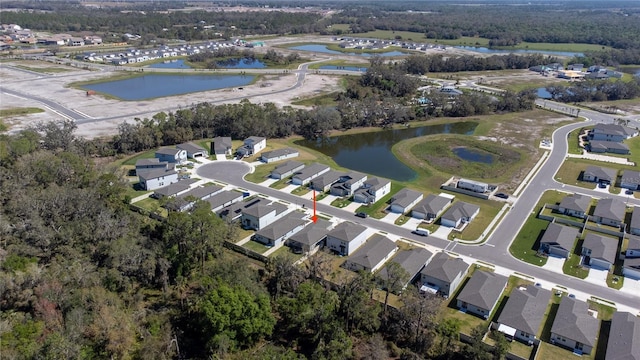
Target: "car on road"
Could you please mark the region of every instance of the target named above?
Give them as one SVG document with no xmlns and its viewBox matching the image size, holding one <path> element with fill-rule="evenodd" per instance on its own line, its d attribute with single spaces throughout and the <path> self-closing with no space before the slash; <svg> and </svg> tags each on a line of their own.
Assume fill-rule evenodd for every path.
<svg viewBox="0 0 640 360">
<path fill-rule="evenodd" d="M 509 195 L 504 193 L 496 193 L 495 196 L 499 198 L 506 199 L 510 198 L 509 197 Z"/>
<path fill-rule="evenodd" d="M 421 236 L 425 236 L 425 237 L 430 235 L 430 234 L 429 230 L 419 228 L 411 232 L 414 234 Z"/>
<path fill-rule="evenodd" d="M 359 212 L 354 215 L 361 218 L 367 218 L 368 216 L 368 214 L 364 212 Z"/>
</svg>

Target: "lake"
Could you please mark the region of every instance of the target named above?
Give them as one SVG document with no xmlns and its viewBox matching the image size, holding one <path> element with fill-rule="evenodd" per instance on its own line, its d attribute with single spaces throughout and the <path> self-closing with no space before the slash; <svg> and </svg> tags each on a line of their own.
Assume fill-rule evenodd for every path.
<svg viewBox="0 0 640 360">
<path fill-rule="evenodd" d="M 351 55 L 368 57 L 376 55 L 379 56 L 400 56 L 407 55 L 409 54 L 399 51 L 392 51 L 377 53 L 364 53 L 346 52 L 342 52 L 334 50 L 328 49 L 326 45 L 316 44 L 308 44 L 304 45 L 289 47 L 289 49 L 293 50 L 308 51 L 340 55 Z"/>
<path fill-rule="evenodd" d="M 486 164 L 493 164 L 493 155 L 489 153 L 472 149 L 465 147 L 455 147 L 452 151 L 455 155 L 462 159 L 466 161 L 483 163 Z"/>
<path fill-rule="evenodd" d="M 542 87 L 537 89 L 537 95 L 539 98 L 546 99 L 552 99 L 552 94 L 548 91 L 547 91 L 545 87 Z"/>
<path fill-rule="evenodd" d="M 509 54 L 511 53 L 516 54 L 538 54 L 573 57 L 574 56 L 584 56 L 583 53 L 576 52 L 554 51 L 541 50 L 521 49 L 492 49 L 484 47 L 464 46 L 454 46 L 455 48 L 467 50 L 482 53 Z"/>
<path fill-rule="evenodd" d="M 266 64 L 261 61 L 257 59 L 247 58 L 230 58 L 232 59 L 227 59 L 219 61 L 216 63 L 220 68 L 231 69 L 254 69 L 267 68 Z"/>
<path fill-rule="evenodd" d="M 232 75 L 190 75 L 168 74 L 151 74 L 128 79 L 111 81 L 100 83 L 81 86 L 85 89 L 107 94 L 125 100 L 131 101 L 170 96 L 226 88 L 244 86 L 249 84 L 254 80 L 255 76 Z"/>
<path fill-rule="evenodd" d="M 152 64 L 147 67 L 151 68 L 159 68 L 180 69 L 190 69 L 191 67 L 185 63 L 183 59 L 176 59 L 172 60 L 169 60 L 162 62 Z"/>
<path fill-rule="evenodd" d="M 421 136 L 439 134 L 463 134 L 468 135 L 472 134 L 477 126 L 477 122 L 458 122 L 458 123 L 424 126 L 357 134 L 332 137 L 315 141 L 305 140 L 295 142 L 298 144 L 318 151 L 330 157 L 340 166 L 353 170 L 398 181 L 410 181 L 416 177 L 416 172 L 396 158 L 391 151 L 392 146 L 403 140 Z"/>
</svg>

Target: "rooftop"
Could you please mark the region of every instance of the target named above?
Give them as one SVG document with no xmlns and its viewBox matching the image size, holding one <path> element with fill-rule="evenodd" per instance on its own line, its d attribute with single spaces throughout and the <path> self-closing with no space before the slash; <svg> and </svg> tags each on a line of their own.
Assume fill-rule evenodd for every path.
<svg viewBox="0 0 640 360">
<path fill-rule="evenodd" d="M 327 235 L 337 239 L 341 241 L 350 242 L 363 233 L 368 229 L 364 225 L 357 224 L 350 222 L 343 222 L 339 224 L 333 229 Z"/>
<path fill-rule="evenodd" d="M 587 303 L 568 297 L 563 297 L 561 301 L 552 326 L 551 332 L 561 336 L 593 347 L 599 330 L 599 321 L 588 313 L 588 308 Z"/>
<path fill-rule="evenodd" d="M 462 301 L 480 308 L 491 310 L 498 300 L 507 284 L 507 277 L 491 272 L 476 270 L 473 274 L 456 299 Z"/>
<path fill-rule="evenodd" d="M 375 234 L 369 239 L 349 257 L 348 262 L 359 265 L 366 269 L 372 269 L 393 251 L 397 248 L 396 244 L 392 241 L 384 236 L 379 234 Z"/>
<path fill-rule="evenodd" d="M 464 273 L 468 269 L 469 265 L 460 258 L 454 258 L 443 252 L 438 252 L 433 258 L 425 267 L 421 272 L 423 274 L 439 280 L 450 283 L 452 281 L 462 273 Z"/>
<path fill-rule="evenodd" d="M 530 285 L 524 289 L 516 288 L 513 289 L 498 319 L 498 323 L 504 324 L 526 333 L 536 335 L 540 326 L 541 322 L 544 317 L 545 311 L 551 297 L 551 291 L 535 286 Z"/>
</svg>

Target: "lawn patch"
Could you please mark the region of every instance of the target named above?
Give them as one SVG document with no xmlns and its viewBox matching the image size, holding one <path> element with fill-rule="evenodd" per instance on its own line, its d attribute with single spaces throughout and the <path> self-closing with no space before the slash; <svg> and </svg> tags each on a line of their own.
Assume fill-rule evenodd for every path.
<svg viewBox="0 0 640 360">
<path fill-rule="evenodd" d="M 44 112 L 44 110 L 40 108 L 32 107 L 20 107 L 18 108 L 1 109 L 0 112 L 0 118 L 6 118 L 16 116 L 20 116 L 29 114 L 40 113 Z"/>
<path fill-rule="evenodd" d="M 563 269 L 564 274 L 570 275 L 576 277 L 583 279 L 588 276 L 589 270 L 585 268 L 580 264 L 582 257 L 581 253 L 582 249 L 583 239 L 578 239 L 575 244 L 574 249 L 570 257 L 564 262 Z"/>
</svg>

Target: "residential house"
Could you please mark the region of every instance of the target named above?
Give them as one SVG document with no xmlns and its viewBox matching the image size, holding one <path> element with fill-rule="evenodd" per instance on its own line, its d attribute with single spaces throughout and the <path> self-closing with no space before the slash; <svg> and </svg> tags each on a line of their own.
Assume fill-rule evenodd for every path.
<svg viewBox="0 0 640 360">
<path fill-rule="evenodd" d="M 483 193 L 487 192 L 489 189 L 489 184 L 472 180 L 464 179 L 459 179 L 457 183 L 456 187 L 460 189 L 472 191 L 472 192 Z"/>
<path fill-rule="evenodd" d="M 464 224 L 471 222 L 479 212 L 479 206 L 459 201 L 453 204 L 440 218 L 441 225 L 454 228 L 457 228 Z"/>
<path fill-rule="evenodd" d="M 242 226 L 248 229 L 259 230 L 278 220 L 287 213 L 288 209 L 286 205 L 276 202 L 266 205 L 260 204 L 246 208 L 242 212 Z"/>
<path fill-rule="evenodd" d="M 589 166 L 584 170 L 582 180 L 586 181 L 599 183 L 608 185 L 611 184 L 615 184 L 617 177 L 617 170 L 609 168 L 605 168 L 597 166 Z"/>
<path fill-rule="evenodd" d="M 558 212 L 567 215 L 580 218 L 585 218 L 589 211 L 590 205 L 592 199 L 586 195 L 575 194 L 564 197 L 560 203 L 558 208 Z"/>
<path fill-rule="evenodd" d="M 380 178 L 372 177 L 374 178 L 368 178 L 363 184 L 361 188 L 355 190 L 353 198 L 355 202 L 367 204 L 373 204 L 386 195 L 390 193 L 391 187 L 391 183 L 389 180 Z"/>
<path fill-rule="evenodd" d="M 334 183 L 331 187 L 331 194 L 336 196 L 345 197 L 350 197 L 354 192 L 356 190 L 360 188 L 368 178 L 367 175 L 357 172 L 351 171 L 345 175 L 341 176 L 338 182 Z"/>
<path fill-rule="evenodd" d="M 576 239 L 579 234 L 578 228 L 562 225 L 552 222 L 547 227 L 540 241 L 540 250 L 552 255 L 565 258 L 569 258 L 575 243 Z"/>
<path fill-rule="evenodd" d="M 571 297 L 563 297 L 558 308 L 551 330 L 551 343 L 567 348 L 579 354 L 590 354 L 594 347 L 599 330 L 600 325 L 599 320 L 588 313 L 588 304 Z"/>
<path fill-rule="evenodd" d="M 244 212 L 251 208 L 255 208 L 259 206 L 265 206 L 269 204 L 269 201 L 263 198 L 259 197 L 251 197 L 243 201 L 235 202 L 230 204 L 215 212 L 222 218 L 227 221 L 234 221 L 238 219 L 242 220 L 241 219 Z"/>
<path fill-rule="evenodd" d="M 311 254 L 315 253 L 319 248 L 323 247 L 326 240 L 327 234 L 333 226 L 332 222 L 322 219 L 317 219 L 316 222 L 309 224 L 302 230 L 292 235 L 286 240 L 285 245 L 289 246 L 294 253 Z"/>
<path fill-rule="evenodd" d="M 303 169 L 295 172 L 292 178 L 292 183 L 296 185 L 305 185 L 315 178 L 329 171 L 330 171 L 330 167 L 326 165 L 317 163 L 314 163 L 308 166 Z"/>
<path fill-rule="evenodd" d="M 407 272 L 409 276 L 403 287 L 404 288 L 412 282 L 432 257 L 433 253 L 423 248 L 412 248 L 414 249 L 400 251 L 390 260 L 386 264 L 378 273 L 378 277 L 384 281 L 388 279 L 388 275 L 387 266 L 392 263 L 396 263 Z"/>
<path fill-rule="evenodd" d="M 620 142 L 638 135 L 638 131 L 634 129 L 622 125 L 616 124 L 610 124 L 600 123 L 596 124 L 589 134 L 589 139 L 594 140 L 603 141 Z"/>
<path fill-rule="evenodd" d="M 614 263 L 617 255 L 618 239 L 600 235 L 593 233 L 588 233 L 585 238 L 582 247 L 581 255 L 588 257 L 586 262 L 592 267 L 602 269 L 610 270 Z"/>
<path fill-rule="evenodd" d="M 306 214 L 294 211 L 289 213 L 281 218 L 266 226 L 259 229 L 252 238 L 253 240 L 268 246 L 280 246 L 284 243 L 285 239 L 299 232 L 307 225 L 308 221 L 306 218 Z"/>
<path fill-rule="evenodd" d="M 303 169 L 305 166 L 305 164 L 297 161 L 288 161 L 277 166 L 270 172 L 270 177 L 276 179 L 284 179 Z"/>
<path fill-rule="evenodd" d="M 394 213 L 399 213 L 403 214 L 407 212 L 417 204 L 422 199 L 424 195 L 421 193 L 407 188 L 403 188 L 394 195 L 391 200 L 390 211 Z"/>
<path fill-rule="evenodd" d="M 532 345 L 536 339 L 543 319 L 545 318 L 545 312 L 551 296 L 551 291 L 544 289 L 539 286 L 528 285 L 530 286 L 513 289 L 497 321 L 499 325 L 498 330 L 506 334 L 512 338 L 520 340 L 527 344 Z"/>
<path fill-rule="evenodd" d="M 172 170 L 174 163 L 170 167 L 168 162 L 160 162 L 160 160 L 156 158 L 151 158 L 149 159 L 141 159 L 137 160 L 135 164 L 136 174 L 140 171 L 151 169 L 159 169 Z"/>
<path fill-rule="evenodd" d="M 627 248 L 625 252 L 625 257 L 628 258 L 633 258 L 640 257 L 640 238 L 633 236 L 629 236 L 627 240 Z"/>
<path fill-rule="evenodd" d="M 610 141 L 603 141 L 591 140 L 588 145 L 588 150 L 593 153 L 604 153 L 625 154 L 629 154 L 630 150 L 627 144 Z"/>
<path fill-rule="evenodd" d="M 145 190 L 155 190 L 162 187 L 178 182 L 178 173 L 172 169 L 168 169 L 159 168 L 155 169 L 146 169 L 138 171 L 137 172 L 140 187 Z"/>
<path fill-rule="evenodd" d="M 235 203 L 240 202 L 243 198 L 243 194 L 237 191 L 232 191 L 224 190 L 216 194 L 205 200 L 211 205 L 211 210 L 216 213 L 220 210 Z"/>
<path fill-rule="evenodd" d="M 640 317 L 628 312 L 623 312 L 617 311 L 613 314 L 605 358 L 608 360 L 640 360 L 640 335 Z"/>
<path fill-rule="evenodd" d="M 328 248 L 336 252 L 340 255 L 347 256 L 351 254 L 365 242 L 367 238 L 367 229 L 365 226 L 349 222 L 342 222 L 329 232 L 327 235 L 326 243 Z"/>
<path fill-rule="evenodd" d="M 477 270 L 473 274 L 467 283 L 457 297 L 457 307 L 463 311 L 474 314 L 483 318 L 487 319 L 500 298 L 507 284 L 507 277 L 492 272 Z"/>
<path fill-rule="evenodd" d="M 348 260 L 344 263 L 344 267 L 352 271 L 359 272 L 357 271 L 374 272 L 396 253 L 398 248 L 394 242 L 382 235 L 378 234 L 374 234 L 371 238 L 349 256 Z"/>
<path fill-rule="evenodd" d="M 181 181 L 180 181 L 155 189 L 155 190 L 151 197 L 158 199 L 165 197 L 174 197 L 179 195 L 189 190 L 191 185 L 198 181 L 194 179 L 186 179 Z"/>
<path fill-rule="evenodd" d="M 216 155 L 232 155 L 232 141 L 231 137 L 217 137 L 212 140 L 211 146 L 211 152 Z"/>
<path fill-rule="evenodd" d="M 624 277 L 636 280 L 640 280 L 640 258 L 625 258 L 624 260 L 622 272 Z"/>
<path fill-rule="evenodd" d="M 622 174 L 620 183 L 620 187 L 631 190 L 636 190 L 640 189 L 640 172 L 636 171 L 628 170 L 624 170 Z"/>
<path fill-rule="evenodd" d="M 194 205 L 196 201 L 201 200 L 206 200 L 215 195 L 223 191 L 222 187 L 214 185 L 208 186 L 199 186 L 192 189 L 184 193 L 177 196 L 166 204 L 167 209 L 174 211 L 181 211 L 179 212 L 190 210 Z"/>
<path fill-rule="evenodd" d="M 256 136 L 252 136 L 244 140 L 244 144 L 236 151 L 239 156 L 249 156 L 257 154 L 261 151 L 266 148 L 266 138 Z"/>
<path fill-rule="evenodd" d="M 446 252 L 438 252 L 424 268 L 421 272 L 421 284 L 422 282 L 421 292 L 427 291 L 440 293 L 446 297 L 451 296 L 456 290 L 466 275 L 469 265 L 462 258 L 449 256 Z"/>
<path fill-rule="evenodd" d="M 187 151 L 175 148 L 161 148 L 155 152 L 155 158 L 158 158 L 160 162 L 165 162 L 177 164 L 181 164 L 187 161 Z"/>
<path fill-rule="evenodd" d="M 598 201 L 593 213 L 592 220 L 598 223 L 611 226 L 618 227 L 622 225 L 625 218 L 626 206 L 624 202 L 615 198 L 606 198 Z"/>
<path fill-rule="evenodd" d="M 463 94 L 463 92 L 462 91 L 457 89 L 453 86 L 443 86 L 439 91 L 450 96 L 458 96 Z"/>
<path fill-rule="evenodd" d="M 295 149 L 291 148 L 283 148 L 277 149 L 272 151 L 266 152 L 262 154 L 261 159 L 262 162 L 269 163 L 288 159 L 300 156 L 299 155 L 299 151 Z"/>
<path fill-rule="evenodd" d="M 427 197 L 422 200 L 412 209 L 411 214 L 412 217 L 429 221 L 433 221 L 442 214 L 442 213 L 453 201 L 453 197 L 438 195 L 429 194 Z"/>
<path fill-rule="evenodd" d="M 186 151 L 187 155 L 188 158 L 205 157 L 205 158 L 209 156 L 209 154 L 207 150 L 201 146 L 197 145 L 192 142 L 186 142 L 188 143 L 183 143 L 176 146 L 177 148 L 178 149 Z"/>
<path fill-rule="evenodd" d="M 310 184 L 310 187 L 316 191 L 320 192 L 324 192 L 329 190 L 333 184 L 339 181 L 346 173 L 331 170 L 313 179 Z"/>
</svg>

